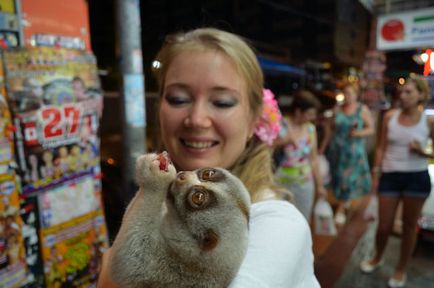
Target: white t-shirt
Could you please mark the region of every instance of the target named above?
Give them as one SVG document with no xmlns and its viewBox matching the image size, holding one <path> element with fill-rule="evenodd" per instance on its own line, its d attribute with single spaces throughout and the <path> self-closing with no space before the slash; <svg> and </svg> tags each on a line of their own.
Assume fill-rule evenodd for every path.
<svg viewBox="0 0 434 288">
<path fill-rule="evenodd" d="M 300 212 L 291 204 L 285 201 L 273 200 L 267 200 L 252 204 L 250 212 L 250 217 L 249 244 L 246 256 L 236 277 L 228 287 L 233 288 L 277 288 L 281 287 L 296 288 L 315 288 L 320 286 L 314 274 L 311 231 L 308 224 Z"/>
</svg>

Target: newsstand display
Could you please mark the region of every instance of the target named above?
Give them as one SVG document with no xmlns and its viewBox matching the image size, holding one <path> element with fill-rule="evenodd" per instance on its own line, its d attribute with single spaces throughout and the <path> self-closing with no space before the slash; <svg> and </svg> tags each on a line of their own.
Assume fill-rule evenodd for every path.
<svg viewBox="0 0 434 288">
<path fill-rule="evenodd" d="M 0 287 L 94 287 L 102 253 L 108 246 L 106 226 L 102 207 L 98 128 L 102 110 L 102 92 L 98 76 L 95 57 L 88 51 L 73 49 L 45 47 L 11 48 L 2 52 L 3 82 L 3 91 L 1 100 L 0 153 L 0 181 L 1 188 L 0 207 L 2 226 L 0 245 Z M 14 225 L 9 225 L 7 221 L 12 221 Z M 3 265 L 7 272 L 3 273 Z M 6 219 L 12 215 L 12 220 Z"/>
<path fill-rule="evenodd" d="M 26 264 L 23 234 L 23 222 L 20 215 L 19 184 L 15 172 L 12 168 L 14 165 L 14 150 L 12 116 L 6 99 L 4 85 L 4 73 L 0 62 L 0 193 L 0 287 L 19 287 L 26 282 L 26 272 L 27 268 Z"/>
</svg>

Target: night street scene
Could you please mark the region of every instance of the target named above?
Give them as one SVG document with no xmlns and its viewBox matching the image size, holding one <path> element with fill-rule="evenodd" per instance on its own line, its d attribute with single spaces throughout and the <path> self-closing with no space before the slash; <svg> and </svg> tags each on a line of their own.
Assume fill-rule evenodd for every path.
<svg viewBox="0 0 434 288">
<path fill-rule="evenodd" d="M 109 287 L 255 287 L 328 288 L 387 287 L 434 288 L 434 50 L 434 0 L 315 0 L 311 1 L 255 0 L 74 0 L 0 0 L 0 287 Z"/>
</svg>

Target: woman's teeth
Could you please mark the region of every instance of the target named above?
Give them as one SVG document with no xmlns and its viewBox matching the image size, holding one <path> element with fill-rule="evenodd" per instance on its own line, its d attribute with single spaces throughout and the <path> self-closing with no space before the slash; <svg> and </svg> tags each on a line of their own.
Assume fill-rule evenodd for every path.
<svg viewBox="0 0 434 288">
<path fill-rule="evenodd" d="M 210 141 L 206 142 L 202 142 L 188 141 L 184 141 L 185 145 L 189 147 L 199 149 L 210 148 L 213 144 L 214 143 Z"/>
</svg>

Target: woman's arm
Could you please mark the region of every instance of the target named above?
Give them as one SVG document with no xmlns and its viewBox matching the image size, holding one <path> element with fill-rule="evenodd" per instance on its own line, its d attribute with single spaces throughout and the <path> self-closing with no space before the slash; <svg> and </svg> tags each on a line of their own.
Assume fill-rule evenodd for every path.
<svg viewBox="0 0 434 288">
<path fill-rule="evenodd" d="M 415 140 L 411 142 L 410 143 L 410 149 L 411 151 L 420 155 L 427 158 L 434 158 L 434 151 L 430 151 L 430 153 L 427 152 L 425 148 L 426 147 L 422 147 L 421 143 Z M 428 118 L 428 124 L 430 131 L 430 137 L 433 142 L 434 140 L 434 119 L 432 116 Z"/>
<path fill-rule="evenodd" d="M 293 136 L 290 130 L 290 127 L 289 120 L 283 117 L 282 122 L 283 120 L 286 124 L 286 129 L 287 129 L 284 135 L 283 136 L 279 135 L 273 142 L 272 146 L 273 148 L 277 148 L 288 144 L 290 143 L 294 143 Z"/>
<path fill-rule="evenodd" d="M 102 258 L 102 264 L 101 271 L 100 271 L 97 283 L 97 288 L 121 288 L 116 284 L 115 284 L 111 278 L 109 268 L 109 262 L 111 250 L 111 248 L 107 249 Z"/>
<path fill-rule="evenodd" d="M 363 128 L 361 129 L 354 129 L 351 133 L 351 137 L 359 137 L 359 138 L 373 135 L 374 131 L 374 126 L 371 112 L 367 106 L 363 104 L 362 106 L 362 110 L 361 114 L 363 122 Z"/>
<path fill-rule="evenodd" d="M 323 134 L 323 138 L 319 140 L 318 150 L 318 154 L 320 155 L 324 154 L 329 143 L 331 139 L 333 131 L 332 130 L 332 121 L 334 121 L 334 118 L 328 118 L 324 120 L 325 122 L 323 125 L 324 132 Z"/>
<path fill-rule="evenodd" d="M 318 151 L 317 148 L 317 138 L 315 129 L 313 129 L 312 135 L 311 140 L 312 138 L 312 147 L 310 155 L 309 154 L 310 160 L 315 186 L 315 190 L 318 196 L 322 197 L 326 197 L 327 196 L 327 192 L 323 184 L 323 180 L 319 171 Z"/>
<path fill-rule="evenodd" d="M 381 167 L 384 155 L 387 145 L 388 124 L 390 120 L 391 117 L 395 111 L 394 109 L 385 113 L 381 125 L 381 130 L 379 131 L 379 135 L 378 142 L 376 146 L 375 156 L 373 164 L 373 168 L 371 169 L 373 182 L 373 190 L 376 190 L 380 173 L 381 173 Z"/>
</svg>

